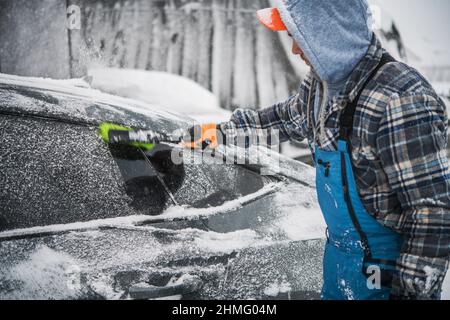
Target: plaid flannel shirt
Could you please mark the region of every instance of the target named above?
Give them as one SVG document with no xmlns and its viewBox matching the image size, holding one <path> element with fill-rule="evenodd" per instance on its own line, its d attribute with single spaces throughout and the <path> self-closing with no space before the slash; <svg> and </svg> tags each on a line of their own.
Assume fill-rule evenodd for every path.
<svg viewBox="0 0 450 320">
<path fill-rule="evenodd" d="M 446 154 L 447 142 L 447 115 L 445 106 L 432 87 L 416 70 L 400 62 L 386 64 L 363 91 L 355 115 L 354 130 L 351 138 L 353 166 L 361 199 L 368 212 L 385 226 L 405 235 L 406 241 L 397 264 L 397 271 L 393 281 L 392 295 L 406 299 L 439 299 L 443 283 L 449 264 L 450 234 L 450 183 L 449 166 Z M 324 126 L 315 125 L 313 108 L 316 92 L 317 78 L 311 74 L 304 80 L 298 93 L 282 103 L 261 111 L 239 109 L 234 114 L 230 122 L 221 125 L 227 136 L 232 136 L 236 130 L 271 129 L 279 130 L 281 141 L 308 139 L 312 153 L 316 144 L 328 151 L 336 151 L 339 135 L 339 118 L 348 103 L 354 100 L 369 76 L 378 64 L 384 51 L 379 40 L 375 36 L 366 55 L 351 74 L 343 92 L 328 103 Z"/>
</svg>

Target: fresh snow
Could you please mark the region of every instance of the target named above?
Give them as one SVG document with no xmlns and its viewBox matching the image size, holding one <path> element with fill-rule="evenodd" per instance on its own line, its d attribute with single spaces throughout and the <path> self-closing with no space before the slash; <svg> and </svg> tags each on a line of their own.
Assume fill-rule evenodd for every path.
<svg viewBox="0 0 450 320">
<path fill-rule="evenodd" d="M 103 108 L 107 105 L 111 105 L 115 106 L 150 117 L 153 119 L 161 118 L 172 119 L 179 122 L 186 122 L 185 118 L 178 114 L 165 110 L 161 106 L 154 104 L 150 104 L 137 100 L 113 95 L 97 90 L 91 88 L 87 82 L 83 79 L 59 80 L 44 78 L 24 77 L 5 74 L 0 73 L 0 83 L 10 85 L 15 85 L 50 91 L 60 95 L 76 96 L 77 98 L 104 104 Z"/>
<path fill-rule="evenodd" d="M 231 114 L 230 112 L 220 108 L 218 99 L 215 95 L 191 80 L 181 76 L 163 72 L 137 70 L 133 69 L 103 68 L 95 68 L 88 71 L 89 76 L 92 77 L 92 87 L 111 94 L 144 102 L 153 105 L 161 106 L 166 110 L 182 114 L 194 119 L 199 122 L 220 122 L 229 120 Z"/>
<path fill-rule="evenodd" d="M 0 82 L 4 83 L 15 82 L 19 81 L 23 84 L 28 84 L 33 86 L 40 85 L 40 88 L 44 89 L 54 87 L 65 89 L 73 90 L 76 88 L 82 88 L 89 89 L 90 87 L 89 83 L 84 79 L 80 78 L 74 79 L 61 79 L 59 80 L 50 78 L 30 77 L 26 77 L 0 73 Z"/>
<path fill-rule="evenodd" d="M 271 226 L 266 231 L 270 233 L 275 230 L 280 231 L 291 240 L 299 240 L 318 239 L 324 237 L 325 226 L 318 205 L 310 202 L 315 197 L 313 189 L 305 193 L 306 188 L 298 185 L 292 186 L 285 186 L 282 184 L 269 184 L 257 192 L 228 202 L 221 206 L 208 208 L 196 208 L 177 206 L 169 207 L 163 214 L 156 216 L 131 216 L 97 220 L 59 225 L 55 225 L 22 229 L 17 229 L 0 233 L 0 239 L 36 234 L 57 233 L 62 233 L 70 231 L 93 231 L 103 228 L 117 228 L 132 229 L 144 222 L 149 223 L 163 219 L 169 221 L 181 218 L 191 220 L 233 211 L 237 210 L 247 203 L 252 201 L 263 195 L 272 193 L 275 194 L 275 205 L 279 212 L 279 221 L 273 221 Z M 293 191 L 300 195 L 294 199 L 290 196 Z"/>
<path fill-rule="evenodd" d="M 45 246 L 39 246 L 29 259 L 9 269 L 8 279 L 19 279 L 22 286 L 21 292 L 26 296 L 21 298 L 30 298 L 39 300 L 48 298 L 50 293 L 52 298 L 57 300 L 77 298 L 80 292 L 81 270 L 76 261 L 68 255 L 51 249 Z"/>
<path fill-rule="evenodd" d="M 326 225 L 321 211 L 317 202 L 309 202 L 308 199 L 315 199 L 315 190 L 312 189 L 307 192 L 303 187 L 303 191 L 298 185 L 292 185 L 286 187 L 283 191 L 276 193 L 275 202 L 281 209 L 281 214 L 272 224 L 272 231 L 279 231 L 290 240 L 297 241 L 312 239 L 319 239 L 325 237 Z M 297 195 L 294 197 L 291 195 Z"/>
<path fill-rule="evenodd" d="M 174 206 L 167 209 L 159 218 L 172 219 L 181 218 L 196 219 L 200 217 L 205 217 L 221 213 L 230 212 L 238 209 L 242 207 L 246 203 L 258 198 L 263 195 L 276 191 L 280 187 L 275 184 L 270 184 L 265 186 L 261 189 L 256 192 L 246 196 L 233 200 L 227 202 L 221 206 L 217 207 L 203 208 L 194 208 L 186 206 Z"/>
<path fill-rule="evenodd" d="M 195 244 L 200 248 L 213 252 L 227 253 L 229 254 L 235 251 L 244 249 L 250 247 L 254 247 L 273 243 L 269 239 L 261 238 L 256 231 L 248 229 L 226 233 L 206 232 L 201 232 L 195 240 Z"/>
<path fill-rule="evenodd" d="M 21 229 L 17 229 L 0 233 L 0 239 L 33 234 L 54 233 L 60 233 L 69 231 L 86 230 L 94 230 L 107 227 L 120 228 L 132 228 L 144 222 L 160 221 L 162 219 L 171 220 L 179 218 L 194 219 L 205 217 L 221 213 L 228 212 L 241 208 L 245 203 L 253 200 L 265 194 L 278 190 L 279 186 L 273 184 L 269 184 L 255 193 L 249 195 L 235 200 L 230 201 L 219 207 L 203 208 L 194 208 L 182 206 L 177 206 L 169 207 L 163 214 L 156 216 L 149 216 L 141 215 L 113 218 L 88 221 L 57 225 L 43 226 Z"/>
<path fill-rule="evenodd" d="M 285 280 L 284 279 L 281 283 L 279 282 L 275 282 L 271 284 L 264 290 L 264 294 L 270 297 L 275 297 L 279 296 L 280 293 L 289 293 L 291 290 L 291 285 Z"/>
</svg>

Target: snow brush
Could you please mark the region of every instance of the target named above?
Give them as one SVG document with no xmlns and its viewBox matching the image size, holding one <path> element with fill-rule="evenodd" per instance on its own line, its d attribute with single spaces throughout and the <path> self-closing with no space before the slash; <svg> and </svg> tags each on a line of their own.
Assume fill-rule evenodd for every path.
<svg viewBox="0 0 450 320">
<path fill-rule="evenodd" d="M 181 139 L 176 140 L 150 130 L 135 130 L 129 127 L 105 122 L 100 125 L 98 131 L 99 134 L 104 141 L 109 144 L 117 144 L 128 145 L 148 151 L 150 151 L 154 149 L 156 145 L 163 143 L 172 144 L 180 144 Z"/>
<path fill-rule="evenodd" d="M 216 132 L 216 125 L 211 125 L 197 126 L 193 127 L 189 133 L 190 137 L 203 137 L 194 142 L 192 139 L 186 140 L 182 137 L 169 137 L 151 130 L 137 130 L 121 125 L 106 122 L 99 125 L 99 134 L 106 143 L 111 144 L 118 144 L 127 145 L 142 149 L 146 151 L 150 151 L 154 149 L 157 144 L 164 144 L 195 150 L 204 150 L 208 148 L 214 149 L 218 146 L 216 134 L 212 134 L 212 132 Z"/>
<path fill-rule="evenodd" d="M 153 163 L 146 157 L 145 151 L 152 151 L 157 145 L 162 143 L 173 144 L 179 144 L 180 141 L 173 141 L 162 135 L 150 130 L 133 130 L 132 128 L 120 125 L 105 122 L 100 125 L 98 131 L 99 134 L 106 143 L 111 144 L 116 144 L 132 146 L 140 150 L 143 157 L 150 166 L 154 168 Z M 159 180 L 165 191 L 172 201 L 174 205 L 178 206 L 179 205 L 173 194 L 162 177 L 155 168 L 155 173 L 158 180 Z"/>
</svg>

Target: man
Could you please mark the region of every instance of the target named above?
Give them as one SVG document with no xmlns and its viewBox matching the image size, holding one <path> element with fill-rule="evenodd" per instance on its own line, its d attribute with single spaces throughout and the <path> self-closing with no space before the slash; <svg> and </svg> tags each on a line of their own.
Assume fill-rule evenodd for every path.
<svg viewBox="0 0 450 320">
<path fill-rule="evenodd" d="M 303 82 L 298 93 L 282 103 L 261 111 L 237 110 L 228 123 L 198 127 L 204 134 L 196 145 L 217 140 L 215 136 L 222 134 L 232 140 L 237 130 L 279 129 L 281 141 L 308 139 L 316 165 L 318 198 L 328 227 L 328 238 L 324 260 L 324 276 L 323 299 L 439 299 L 443 281 L 447 271 L 450 241 L 450 181 L 448 161 L 446 157 L 447 137 L 447 117 L 444 104 L 426 80 L 414 69 L 389 57 L 370 28 L 370 12 L 366 0 L 286 0 L 278 2 L 278 7 L 258 11 L 258 17 L 265 26 L 276 31 L 288 31 L 293 40 L 293 53 L 300 56 L 311 68 L 311 72 Z M 379 275 L 382 283 L 370 285 L 371 275 Z M 213 128 L 214 134 L 205 135 Z"/>
</svg>

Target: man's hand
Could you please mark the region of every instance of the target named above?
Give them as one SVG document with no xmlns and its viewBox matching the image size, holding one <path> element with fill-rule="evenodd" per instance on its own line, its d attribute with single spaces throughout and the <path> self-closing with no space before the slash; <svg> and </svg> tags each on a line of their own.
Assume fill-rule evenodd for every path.
<svg viewBox="0 0 450 320">
<path fill-rule="evenodd" d="M 221 144 L 225 144 L 225 137 L 221 130 L 219 125 L 215 124 L 206 124 L 204 125 L 196 125 L 189 129 L 186 133 L 183 138 L 183 146 L 187 148 L 204 150 L 208 148 L 213 149 L 217 148 Z"/>
</svg>

